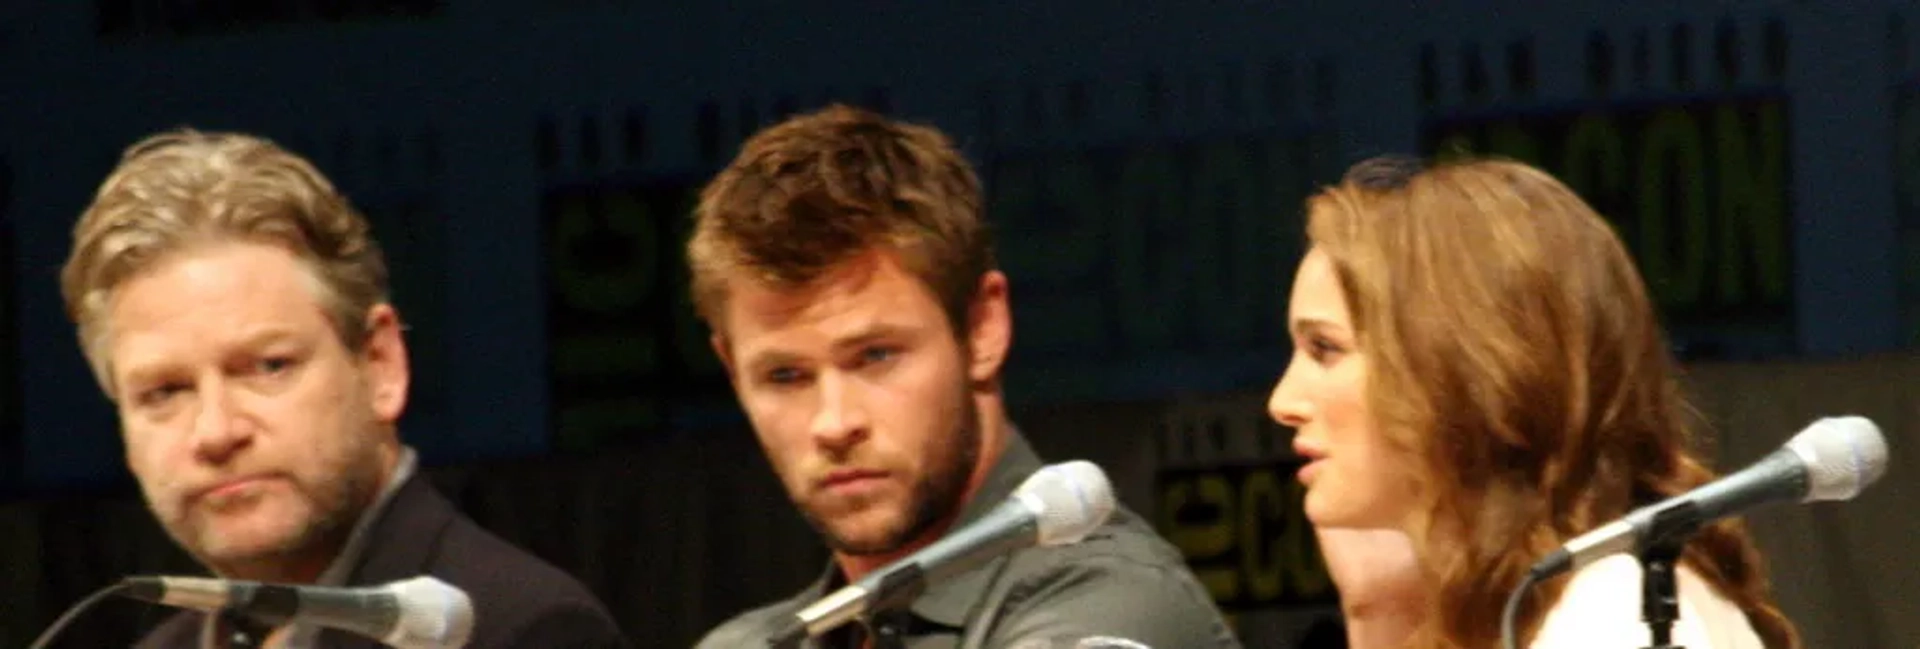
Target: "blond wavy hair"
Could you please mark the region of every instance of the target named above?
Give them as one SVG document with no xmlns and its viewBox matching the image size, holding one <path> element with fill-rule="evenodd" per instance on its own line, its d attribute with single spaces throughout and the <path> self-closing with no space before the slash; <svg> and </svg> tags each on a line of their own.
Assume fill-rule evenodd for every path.
<svg viewBox="0 0 1920 649">
<path fill-rule="evenodd" d="M 67 315 L 77 326 L 81 345 L 97 380 L 110 398 L 114 393 L 109 361 L 104 352 L 112 327 L 106 317 L 115 288 L 182 251 L 225 243 L 262 243 L 279 246 L 295 256 L 313 278 L 317 294 L 343 344 L 358 351 L 368 335 L 366 318 L 370 309 L 389 300 L 388 269 L 367 221 L 313 164 L 264 138 L 246 134 L 179 129 L 150 136 L 128 147 L 74 227 L 72 248 L 60 277 Z"/>
</svg>

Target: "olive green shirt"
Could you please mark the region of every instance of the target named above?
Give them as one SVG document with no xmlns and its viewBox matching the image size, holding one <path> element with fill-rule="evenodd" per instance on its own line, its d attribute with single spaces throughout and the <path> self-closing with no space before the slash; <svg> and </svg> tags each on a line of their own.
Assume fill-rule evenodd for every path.
<svg viewBox="0 0 1920 649">
<path fill-rule="evenodd" d="M 1187 567 L 1182 556 L 1135 513 L 1118 506 L 1108 521 L 1077 544 L 1023 549 L 945 581 L 927 584 L 926 591 L 904 610 L 889 612 L 845 626 L 805 645 L 810 649 L 860 646 L 870 638 L 874 649 L 1074 649 L 1078 647 L 1150 647 L 1154 649 L 1237 649 L 1240 645 L 1212 600 Z M 797 611 L 846 584 L 840 569 L 831 563 L 822 578 L 790 599 L 740 614 L 706 634 L 698 649 L 762 648 Z M 1044 465 L 1033 450 L 1016 431 L 975 497 L 962 510 L 955 527 L 974 521 L 1007 499 L 1023 481 Z"/>
</svg>

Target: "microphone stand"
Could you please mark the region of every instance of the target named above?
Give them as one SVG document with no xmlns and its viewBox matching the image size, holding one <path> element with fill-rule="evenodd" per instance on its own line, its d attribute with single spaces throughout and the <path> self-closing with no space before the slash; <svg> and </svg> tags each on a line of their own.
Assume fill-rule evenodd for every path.
<svg viewBox="0 0 1920 649">
<path fill-rule="evenodd" d="M 1672 627 L 1679 614 L 1676 580 L 1677 563 L 1682 549 L 1682 538 L 1657 541 L 1643 548 L 1639 557 L 1643 569 L 1642 600 L 1642 616 L 1651 633 L 1651 643 L 1644 649 L 1685 649 L 1679 645 L 1672 643 L 1671 635 Z"/>
<path fill-rule="evenodd" d="M 897 624 L 880 620 L 887 614 L 903 609 L 925 592 L 927 585 L 925 570 L 918 564 L 911 564 L 885 574 L 868 597 L 867 611 L 856 618 L 869 632 L 872 646 L 876 649 L 901 649 L 904 641 L 900 636 Z M 800 649 L 805 641 L 813 637 L 815 631 L 807 625 L 795 620 L 782 625 L 781 629 L 767 639 L 768 649 Z M 822 633 L 830 631 L 831 627 L 818 630 Z"/>
</svg>

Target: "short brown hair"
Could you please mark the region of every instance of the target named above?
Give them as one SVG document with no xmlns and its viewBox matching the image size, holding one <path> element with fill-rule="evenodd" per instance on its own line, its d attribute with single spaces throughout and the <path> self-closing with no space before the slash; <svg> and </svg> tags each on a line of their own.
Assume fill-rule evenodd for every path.
<svg viewBox="0 0 1920 649">
<path fill-rule="evenodd" d="M 76 323 L 83 350 L 105 392 L 114 394 L 103 342 L 110 333 L 103 318 L 115 288 L 172 254 L 201 245 L 238 241 L 269 243 L 290 251 L 312 274 L 321 290 L 319 296 L 342 342 L 355 351 L 364 343 L 367 311 L 388 300 L 388 270 L 368 223 L 311 163 L 263 138 L 239 133 L 211 133 L 180 129 L 151 136 L 128 147 L 74 228 L 73 248 L 60 276 L 68 316 Z"/>
<path fill-rule="evenodd" d="M 1503 159 L 1460 159 L 1429 168 L 1410 158 L 1381 158 L 1357 164 L 1342 182 L 1308 200 L 1308 237 L 1332 262 L 1368 364 L 1367 404 L 1389 444 L 1418 458 L 1423 563 L 1434 572 L 1435 609 L 1407 646 L 1428 649 L 1497 645 L 1501 607 L 1533 562 L 1574 537 L 1645 504 L 1684 492 L 1714 478 L 1695 447 L 1698 414 L 1688 405 L 1642 278 L 1612 227 L 1571 189 L 1541 170 Z M 1770 598 L 1762 557 L 1740 523 L 1725 521 L 1701 529 L 1686 546 L 1682 562 L 1743 609 L 1768 649 L 1797 647 L 1797 632 Z M 1529 643 L 1566 581 L 1542 583 L 1520 613 L 1520 645 Z"/>
<path fill-rule="evenodd" d="M 980 183 L 973 169 L 945 135 L 934 128 L 890 120 L 870 111 L 836 104 L 815 112 L 796 116 L 752 136 L 737 157 L 704 188 L 694 215 L 695 222 L 687 250 L 695 309 L 717 330 L 728 278 L 744 271 L 753 280 L 783 287 L 804 286 L 835 266 L 879 247 L 898 254 L 904 266 L 935 293 L 955 327 L 962 327 L 981 276 L 995 267 L 991 235 L 984 219 Z"/>
</svg>

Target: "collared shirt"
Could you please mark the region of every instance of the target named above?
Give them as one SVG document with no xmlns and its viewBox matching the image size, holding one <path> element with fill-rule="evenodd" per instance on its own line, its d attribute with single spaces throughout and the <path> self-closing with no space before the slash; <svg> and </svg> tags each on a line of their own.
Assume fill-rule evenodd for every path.
<svg viewBox="0 0 1920 649">
<path fill-rule="evenodd" d="M 343 587 L 366 551 L 368 531 L 378 521 L 395 494 L 416 472 L 417 459 L 414 449 L 403 445 L 395 470 L 369 507 L 360 515 L 341 551 L 321 574 L 313 585 Z M 204 649 L 222 649 L 231 645 L 223 635 L 232 631 L 219 615 L 207 615 L 202 627 L 199 645 Z M 284 649 L 311 649 L 319 631 L 317 627 L 305 624 L 294 624 L 289 627 Z M 253 642 L 262 642 L 265 638 L 254 638 Z"/>
<path fill-rule="evenodd" d="M 1241 647 L 1212 600 L 1187 567 L 1183 556 L 1126 507 L 1117 507 L 1107 522 L 1078 544 L 1023 549 L 946 580 L 932 584 L 904 610 L 885 612 L 839 629 L 806 646 L 816 649 L 859 647 L 869 639 L 875 649 L 928 649 L 969 648 L 1072 649 L 1076 647 L 1123 647 L 1128 642 L 1156 649 L 1228 649 Z M 763 648 L 797 611 L 846 584 L 842 571 L 830 563 L 822 578 L 792 598 L 739 615 L 711 631 L 698 645 L 699 649 Z M 1016 430 L 976 496 L 963 507 L 955 528 L 979 519 L 1010 496 L 1025 479 L 1042 467 L 1042 461 Z"/>
</svg>

